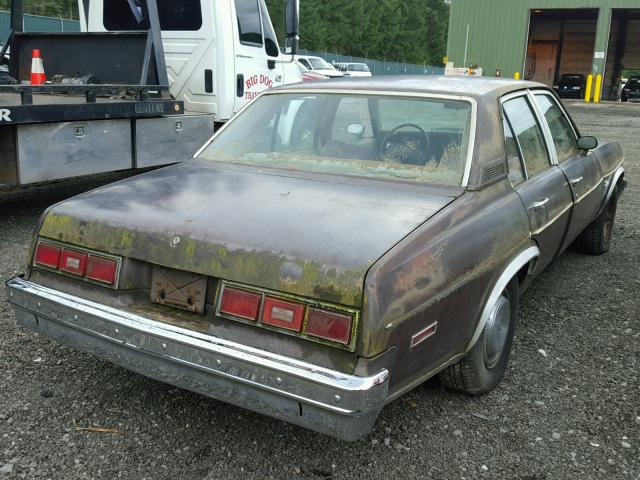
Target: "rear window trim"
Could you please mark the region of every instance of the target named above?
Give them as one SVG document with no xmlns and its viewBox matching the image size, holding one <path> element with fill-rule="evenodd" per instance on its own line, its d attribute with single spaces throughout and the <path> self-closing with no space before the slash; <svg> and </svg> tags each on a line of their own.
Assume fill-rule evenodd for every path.
<svg viewBox="0 0 640 480">
<path fill-rule="evenodd" d="M 309 88 L 280 88 L 276 90 L 269 90 L 265 91 L 249 102 L 239 111 L 235 114 L 234 119 L 240 117 L 250 105 L 264 95 L 301 94 L 326 94 L 349 95 L 368 95 L 389 96 L 422 99 L 437 99 L 463 101 L 469 103 L 471 107 L 470 132 L 468 144 L 468 148 L 463 177 L 461 184 L 457 186 L 451 185 L 453 187 L 467 188 L 468 186 L 475 150 L 475 144 L 477 132 L 477 125 L 478 103 L 474 97 L 462 95 L 429 93 L 425 92 L 410 92 L 382 90 L 333 89 Z M 198 157 L 210 144 L 233 120 L 227 122 L 196 152 L 192 158 Z"/>
</svg>

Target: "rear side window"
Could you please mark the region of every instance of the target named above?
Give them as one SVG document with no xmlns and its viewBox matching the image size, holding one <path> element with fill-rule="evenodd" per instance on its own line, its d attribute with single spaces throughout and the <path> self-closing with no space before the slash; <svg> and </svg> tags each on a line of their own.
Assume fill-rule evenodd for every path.
<svg viewBox="0 0 640 480">
<path fill-rule="evenodd" d="M 162 30 L 171 31 L 198 31 L 202 26 L 202 18 L 200 0 L 157 0 L 160 20 Z"/>
<path fill-rule="evenodd" d="M 504 112 L 512 129 L 522 153 L 528 176 L 530 177 L 549 168 L 550 168 L 550 160 L 545 145 L 541 129 L 537 122 L 528 100 L 524 97 L 518 97 L 508 101 L 503 104 Z"/>
<path fill-rule="evenodd" d="M 538 94 L 535 97 L 545 117 L 552 135 L 559 163 L 561 163 L 573 157 L 578 154 L 579 150 L 573 130 L 567 118 L 563 112 L 551 98 L 550 96 Z"/>
<path fill-rule="evenodd" d="M 202 25 L 202 17 L 200 0 L 157 0 L 158 11 L 161 29 L 167 31 L 198 31 Z M 142 0 L 109 0 L 103 2 L 103 22 L 105 29 L 109 31 L 132 30 L 147 30 L 149 26 Z"/>
<path fill-rule="evenodd" d="M 525 180 L 525 173 L 523 170 L 519 148 L 514 134 L 506 118 L 503 121 L 503 125 L 505 136 L 505 144 L 509 170 L 509 178 L 513 186 L 515 186 L 521 183 Z"/>
<path fill-rule="evenodd" d="M 259 0 L 235 0 L 235 4 L 237 17 L 240 41 L 242 44 L 261 47 L 263 46 L 261 20 L 259 5 Z"/>
</svg>

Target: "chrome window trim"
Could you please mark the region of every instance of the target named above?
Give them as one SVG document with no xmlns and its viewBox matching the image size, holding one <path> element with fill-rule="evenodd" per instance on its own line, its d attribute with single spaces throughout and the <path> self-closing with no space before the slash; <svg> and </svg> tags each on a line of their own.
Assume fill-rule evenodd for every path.
<svg viewBox="0 0 640 480">
<path fill-rule="evenodd" d="M 543 133 L 543 136 L 547 145 L 547 150 L 549 154 L 551 165 L 555 166 L 559 165 L 557 153 L 551 132 L 545 117 L 533 93 L 528 89 L 527 94 L 528 97 L 539 125 Z"/>
<path fill-rule="evenodd" d="M 551 152 L 548 145 L 548 140 L 545 134 L 545 130 L 540 121 L 539 114 L 539 110 L 534 98 L 532 98 L 528 89 L 509 93 L 500 98 L 503 115 L 507 118 L 507 122 L 511 125 L 510 120 L 506 116 L 504 110 L 504 104 L 509 101 L 521 97 L 525 97 L 530 105 L 534 118 L 542 132 L 550 168 L 558 164 L 553 162 Z M 522 157 L 521 159 L 523 164 L 526 176 L 525 182 L 539 174 L 541 174 L 549 169 L 545 169 L 532 175 L 529 174 L 520 143 L 516 133 L 512 129 Z M 555 156 L 555 147 L 553 152 Z"/>
<path fill-rule="evenodd" d="M 565 108 L 553 93 L 547 90 L 541 89 L 534 90 L 532 92 L 534 96 L 540 95 L 544 95 L 550 97 L 552 102 L 559 108 L 570 126 L 575 138 L 576 143 L 579 137 L 574 124 Z"/>
<path fill-rule="evenodd" d="M 512 92 L 511 92 L 501 97 L 500 98 L 501 105 L 508 101 L 522 96 L 526 96 L 528 91 L 527 89 L 522 89 L 524 90 L 520 90 Z"/>
<path fill-rule="evenodd" d="M 506 115 L 502 111 L 504 120 L 503 125 L 503 130 L 505 121 L 512 135 L 517 147 L 519 158 L 521 168 L 524 175 L 524 179 L 516 185 L 514 185 L 509 178 L 511 185 L 514 189 L 518 185 L 527 181 L 529 177 L 526 165 L 524 161 L 524 155 L 520 143 L 515 134 L 511 122 Z M 504 132 L 505 142 L 506 147 L 506 132 Z"/>
<path fill-rule="evenodd" d="M 425 98 L 444 99 L 460 101 L 464 101 L 471 104 L 471 116 L 469 128 L 469 137 L 467 155 L 461 186 L 463 188 L 467 188 L 473 161 L 477 130 L 477 114 L 478 108 L 476 99 L 472 97 L 463 95 L 430 93 L 424 92 L 400 91 L 344 89 L 302 88 L 279 88 L 274 90 L 266 90 L 248 103 L 227 122 L 196 152 L 192 158 L 197 158 L 227 126 L 240 117 L 251 104 L 264 95 L 297 94 L 322 94 L 355 95 L 365 96 L 367 95 L 386 96 L 410 98 Z"/>
</svg>

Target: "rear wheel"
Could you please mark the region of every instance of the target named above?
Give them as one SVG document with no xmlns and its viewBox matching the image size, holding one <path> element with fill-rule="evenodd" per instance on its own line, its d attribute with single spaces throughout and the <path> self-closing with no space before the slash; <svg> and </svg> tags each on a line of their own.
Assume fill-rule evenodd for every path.
<svg viewBox="0 0 640 480">
<path fill-rule="evenodd" d="M 482 333 L 473 347 L 459 362 L 448 367 L 439 374 L 440 381 L 446 388 L 472 396 L 478 396 L 493 390 L 499 383 L 505 372 L 512 344 L 518 312 L 518 283 L 516 278 L 513 278 L 505 289 L 492 309 Z"/>
<path fill-rule="evenodd" d="M 615 194 L 610 200 L 599 217 L 582 232 L 574 242 L 575 249 L 583 253 L 594 255 L 599 255 L 607 252 L 610 250 L 617 207 L 617 199 Z"/>
</svg>

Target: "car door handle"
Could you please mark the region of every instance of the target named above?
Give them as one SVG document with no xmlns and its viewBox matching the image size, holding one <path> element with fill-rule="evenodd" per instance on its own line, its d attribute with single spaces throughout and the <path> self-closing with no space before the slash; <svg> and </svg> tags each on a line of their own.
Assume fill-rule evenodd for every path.
<svg viewBox="0 0 640 480">
<path fill-rule="evenodd" d="M 543 199 L 535 202 L 530 205 L 530 208 L 535 211 L 538 211 L 544 208 L 549 201 L 549 198 L 545 198 Z"/>
<path fill-rule="evenodd" d="M 573 178 L 570 181 L 571 185 L 576 185 L 580 183 L 583 179 L 582 175 L 581 177 Z"/>
</svg>

